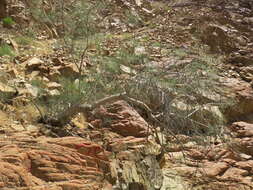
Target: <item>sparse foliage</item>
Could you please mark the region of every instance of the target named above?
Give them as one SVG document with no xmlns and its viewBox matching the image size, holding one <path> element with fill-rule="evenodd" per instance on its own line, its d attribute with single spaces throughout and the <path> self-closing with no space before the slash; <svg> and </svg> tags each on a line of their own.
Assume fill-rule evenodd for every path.
<svg viewBox="0 0 253 190">
<path fill-rule="evenodd" d="M 221 134 L 222 128 L 221 129 L 222 118 L 217 119 L 215 114 L 209 111 L 207 107 L 217 107 L 221 104 L 221 100 L 211 98 L 203 93 L 206 93 L 211 96 L 215 95 L 216 73 L 213 65 L 219 60 L 202 54 L 202 50 L 197 50 L 174 49 L 170 56 L 174 58 L 176 64 L 168 64 L 163 66 L 150 64 L 150 58 L 145 54 L 137 54 L 134 49 L 140 45 L 134 37 L 126 43 L 118 48 L 113 54 L 107 55 L 102 54 L 104 48 L 100 46 L 106 35 L 102 36 L 98 23 L 103 20 L 99 14 L 100 10 L 104 8 L 105 5 L 103 1 L 99 3 L 91 1 L 84 1 L 80 0 L 70 4 L 62 1 L 47 12 L 43 11 L 44 17 L 52 23 L 56 30 L 61 42 L 58 46 L 62 48 L 71 55 L 71 59 L 76 65 L 79 71 L 79 77 L 72 79 L 65 79 L 61 80 L 62 87 L 59 94 L 45 99 L 42 98 L 48 121 L 53 120 L 60 123 L 61 125 L 68 121 L 75 113 L 93 108 L 95 103 L 103 98 L 110 101 L 112 97 L 122 98 L 131 103 L 142 115 L 146 120 L 150 122 L 156 132 L 158 128 L 162 131 L 168 134 L 177 134 L 181 133 L 189 135 L 197 135 L 216 136 Z M 84 67 L 87 62 L 92 62 L 93 67 L 83 75 Z M 190 53 L 198 55 L 186 62 L 183 61 Z M 128 12 L 128 19 L 134 22 L 132 15 Z M 97 53 L 90 53 L 90 49 Z M 119 93 L 124 95 L 115 96 Z"/>
</svg>

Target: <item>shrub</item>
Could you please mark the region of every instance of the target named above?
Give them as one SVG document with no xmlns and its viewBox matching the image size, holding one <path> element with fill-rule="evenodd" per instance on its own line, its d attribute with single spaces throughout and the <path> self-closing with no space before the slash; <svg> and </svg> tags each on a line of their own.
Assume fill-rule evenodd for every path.
<svg viewBox="0 0 253 190">
<path fill-rule="evenodd" d="M 16 54 L 12 51 L 14 50 L 9 46 L 10 45 L 4 44 L 0 46 L 0 57 L 6 55 L 7 55 L 11 57 L 12 57 Z"/>
<path fill-rule="evenodd" d="M 61 43 L 58 45 L 63 47 L 71 56 L 72 60 L 79 69 L 79 77 L 72 79 L 61 79 L 62 88 L 59 95 L 43 98 L 40 99 L 46 110 L 47 117 L 59 119 L 59 114 L 66 112 L 73 107 L 85 103 L 92 103 L 102 98 L 110 96 L 118 93 L 125 92 L 127 96 L 141 102 L 149 108 L 149 113 L 143 108 L 134 105 L 146 120 L 150 122 L 155 130 L 159 127 L 165 134 L 185 134 L 195 136 L 216 136 L 221 134 L 222 128 L 221 126 L 222 118 L 218 119 L 214 116 L 206 118 L 207 113 L 205 107 L 208 105 L 220 105 L 220 101 L 211 99 L 202 93 L 212 94 L 220 89 L 213 88 L 216 86 L 216 71 L 214 66 L 218 60 L 210 56 L 205 55 L 202 50 L 195 50 L 175 49 L 170 56 L 175 58 L 176 64 L 163 67 L 144 64 L 150 60 L 146 54 L 136 55 L 134 49 L 140 45 L 133 39 L 131 43 L 126 43 L 120 47 L 110 55 L 92 54 L 88 51 L 93 48 L 97 49 L 103 39 L 98 24 L 100 20 L 99 15 L 99 9 L 104 7 L 103 3 L 95 3 L 79 0 L 70 5 L 68 4 L 56 4 L 54 16 L 47 16 L 53 24 L 57 19 L 61 30 Z M 83 76 L 83 62 L 89 58 L 96 64 Z M 140 64 L 142 69 L 131 73 L 124 73 L 121 69 L 122 65 L 135 70 Z M 189 62 L 182 62 L 182 58 L 187 58 L 188 54 L 197 55 Z M 64 8 L 68 5 L 68 9 Z"/>
<path fill-rule="evenodd" d="M 13 26 L 15 24 L 14 20 L 10 17 L 6 17 L 2 19 L 3 23 L 4 26 L 9 27 Z"/>
</svg>

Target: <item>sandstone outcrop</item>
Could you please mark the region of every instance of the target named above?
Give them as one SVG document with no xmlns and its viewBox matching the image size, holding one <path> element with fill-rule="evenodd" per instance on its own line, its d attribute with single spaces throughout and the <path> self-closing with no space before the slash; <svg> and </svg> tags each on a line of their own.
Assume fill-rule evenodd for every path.
<svg viewBox="0 0 253 190">
<path fill-rule="evenodd" d="M 0 143 L 0 183 L 1 189 L 47 189 L 53 190 L 58 189 L 75 189 L 100 190 L 107 186 L 106 176 L 110 174 L 110 166 L 108 158 L 105 153 L 103 148 L 99 145 L 77 137 L 53 138 L 48 138 L 44 137 L 38 138 L 32 138 L 28 135 L 18 136 L 13 135 L 12 137 L 1 138 Z"/>
</svg>

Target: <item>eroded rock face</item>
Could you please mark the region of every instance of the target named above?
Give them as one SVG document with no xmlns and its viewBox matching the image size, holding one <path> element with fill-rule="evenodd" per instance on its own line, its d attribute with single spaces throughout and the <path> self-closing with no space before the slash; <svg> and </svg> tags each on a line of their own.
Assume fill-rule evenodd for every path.
<svg viewBox="0 0 253 190">
<path fill-rule="evenodd" d="M 77 137 L 54 138 L 48 138 L 44 137 L 35 139 L 28 136 L 14 136 L 7 138 L 2 138 L 0 142 L 0 187 L 6 189 L 10 188 L 15 189 L 72 189 L 95 189 L 99 190 L 104 188 L 107 183 L 105 179 L 106 175 L 110 174 L 110 169 L 108 159 L 103 148 L 99 145 Z"/>
<path fill-rule="evenodd" d="M 229 89 L 228 91 L 224 91 L 224 96 L 227 97 L 227 101 L 231 103 L 230 104 L 226 109 L 224 113 L 225 113 L 226 118 L 230 121 L 234 121 L 240 119 L 241 119 L 245 120 L 247 116 L 253 113 L 253 90 L 250 84 L 244 81 L 238 79 L 232 78 L 222 78 L 221 81 L 224 85 L 225 89 Z"/>
<path fill-rule="evenodd" d="M 112 160 L 111 164 L 112 178 L 114 182 L 114 189 L 127 190 L 133 189 L 136 190 L 151 190 L 160 189 L 162 185 L 163 181 L 163 176 L 162 171 L 156 157 L 160 152 L 160 148 L 157 144 L 153 143 L 145 138 L 125 137 L 127 138 L 122 138 L 113 140 L 109 145 L 113 152 L 117 153 L 115 159 Z"/>
<path fill-rule="evenodd" d="M 169 171 L 177 176 L 179 175 L 185 179 L 192 179 L 194 181 L 194 187 L 197 189 L 210 189 L 214 190 L 223 189 L 245 189 L 249 190 L 253 188 L 252 184 L 253 178 L 252 179 L 253 166 L 252 157 L 253 159 L 252 124 L 244 122 L 236 122 L 228 127 L 230 129 L 232 136 L 230 140 L 226 142 L 226 146 L 222 143 L 211 144 L 206 146 L 199 146 L 197 144 L 189 149 L 185 149 L 184 154 L 180 151 L 173 152 L 173 150 L 165 156 L 166 160 L 163 170 L 165 172 Z M 178 180 L 182 184 L 182 180 L 171 177 L 170 181 L 177 184 Z M 186 146 L 186 142 L 182 141 L 182 146 Z M 205 185 L 201 185 L 204 181 Z M 190 189 L 189 185 L 186 189 Z M 186 153 L 187 157 L 184 156 Z"/>
<path fill-rule="evenodd" d="M 229 127 L 235 137 L 235 139 L 232 144 L 233 146 L 241 152 L 245 154 L 253 156 L 253 124 L 251 124 L 244 122 L 236 122 L 229 126 Z"/>
</svg>

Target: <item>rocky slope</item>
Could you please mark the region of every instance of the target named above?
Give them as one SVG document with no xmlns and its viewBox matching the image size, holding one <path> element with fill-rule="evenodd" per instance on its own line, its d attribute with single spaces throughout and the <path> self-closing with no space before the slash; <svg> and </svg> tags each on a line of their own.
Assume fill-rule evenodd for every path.
<svg viewBox="0 0 253 190">
<path fill-rule="evenodd" d="M 200 45 L 206 45 L 211 53 L 222 56 L 222 63 L 218 62 L 216 66 L 219 72 L 219 84 L 223 90 L 219 96 L 227 100 L 231 100 L 231 104 L 222 109 L 214 111 L 208 109 L 207 115 L 213 114 L 220 115 L 225 118 L 227 122 L 223 127 L 224 139 L 215 139 L 210 137 L 208 145 L 196 142 L 196 138 L 182 134 L 169 136 L 158 131 L 158 138 L 166 143 L 165 154 L 155 136 L 150 135 L 150 123 L 140 111 L 124 101 L 118 101 L 95 110 L 92 117 L 85 116 L 81 113 L 72 119 L 71 123 L 64 126 L 56 127 L 38 122 L 39 112 L 30 101 L 39 95 L 39 89 L 29 82 L 33 79 L 40 78 L 44 83 L 48 96 L 57 96 L 61 87 L 57 80 L 58 76 L 78 76 L 78 68 L 58 49 L 54 49 L 54 40 L 49 32 L 41 31 L 39 37 L 31 42 L 21 43 L 16 37 L 20 35 L 15 27 L 7 28 L 1 27 L 1 44 L 7 44 L 12 47 L 17 55 L 12 60 L 7 56 L 1 56 L 0 79 L 1 104 L 0 119 L 0 188 L 4 190 L 15 189 L 54 190 L 90 190 L 94 189 L 115 190 L 160 190 L 175 189 L 180 190 L 191 189 L 226 190 L 253 189 L 253 129 L 252 118 L 253 108 L 252 69 L 253 43 L 252 32 L 253 6 L 251 1 L 219 1 L 209 0 L 204 3 L 200 1 L 126 1 L 117 0 L 112 2 L 111 11 L 118 10 L 104 18 L 105 25 L 114 36 L 104 44 L 115 50 L 125 39 L 124 35 L 131 33 L 142 39 L 148 38 L 148 42 L 157 42 L 168 45 L 164 48 L 150 45 L 144 48 L 150 55 L 154 66 L 188 64 L 195 56 L 186 54 L 191 46 Z M 8 1 L 6 14 L 2 14 L 3 4 L 0 4 L 0 18 L 8 14 L 12 15 L 16 22 L 28 27 L 30 19 L 26 11 L 25 1 L 16 1 L 15 6 Z M 142 20 L 135 25 L 126 23 L 121 13 L 130 8 Z M 171 47 L 181 49 L 174 52 L 180 59 L 169 53 Z M 216 96 L 204 96 L 208 99 L 213 99 L 217 100 Z M 136 51 L 143 51 L 142 45 Z"/>
</svg>

